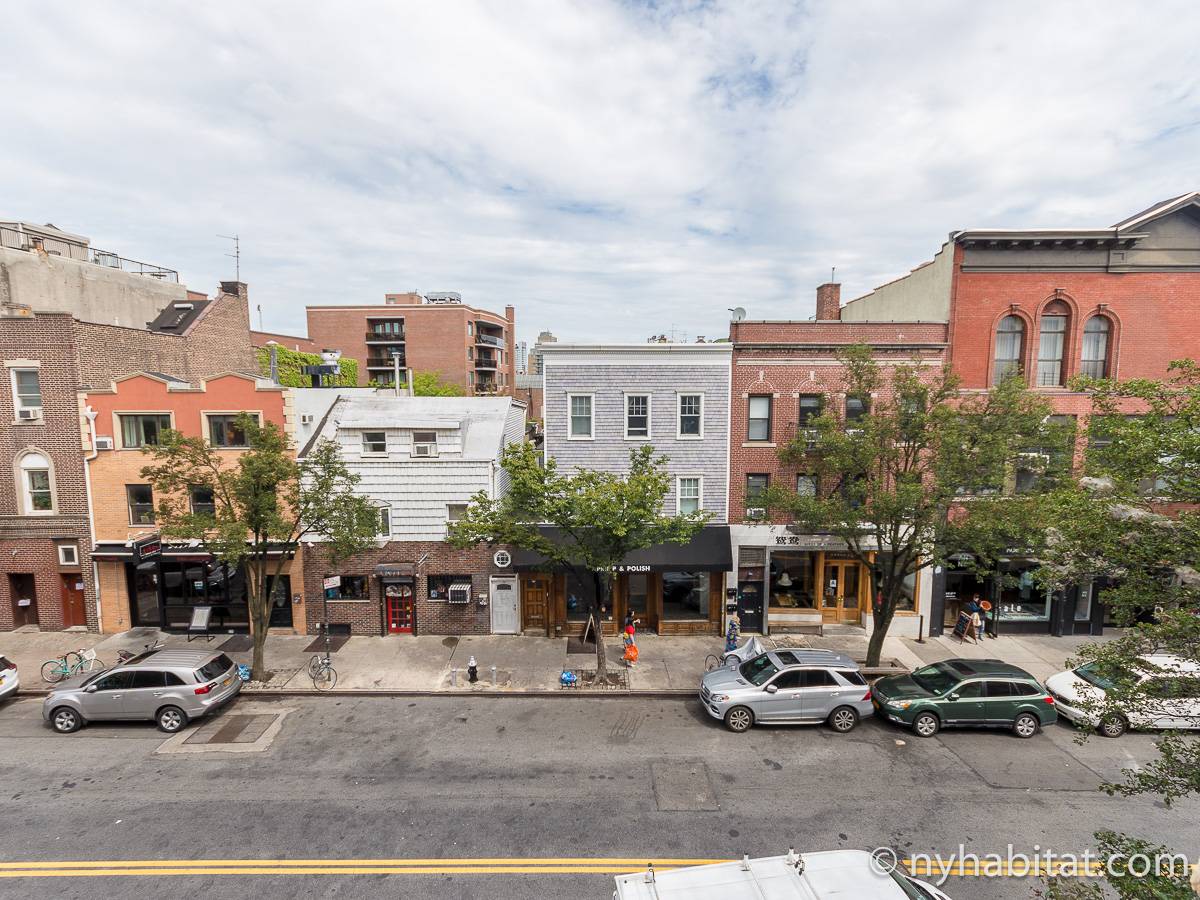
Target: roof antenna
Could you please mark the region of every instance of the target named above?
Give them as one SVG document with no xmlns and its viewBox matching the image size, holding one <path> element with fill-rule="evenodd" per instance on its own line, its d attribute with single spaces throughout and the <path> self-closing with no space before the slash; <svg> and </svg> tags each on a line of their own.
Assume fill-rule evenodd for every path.
<svg viewBox="0 0 1200 900">
<path fill-rule="evenodd" d="M 232 241 L 234 245 L 234 252 L 225 254 L 227 257 L 231 257 L 235 259 L 235 280 L 240 282 L 240 243 L 238 235 L 229 236 L 217 234 L 216 237 Z M 260 331 L 261 329 L 261 321 L 260 323 Z"/>
<path fill-rule="evenodd" d="M 831 266 L 831 274 L 830 283 L 836 283 L 836 266 Z"/>
</svg>

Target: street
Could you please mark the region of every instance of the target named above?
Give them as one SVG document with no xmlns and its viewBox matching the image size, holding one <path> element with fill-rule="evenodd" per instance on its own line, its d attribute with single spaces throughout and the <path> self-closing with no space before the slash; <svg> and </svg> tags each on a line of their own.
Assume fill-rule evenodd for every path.
<svg viewBox="0 0 1200 900">
<path fill-rule="evenodd" d="M 19 699 L 0 708 L 0 793 L 5 807 L 2 864 L 132 860 L 311 860 L 302 874 L 189 874 L 185 865 L 142 876 L 7 877 L 14 867 L 0 864 L 0 897 L 290 897 L 609 898 L 612 875 L 579 859 L 706 859 L 852 847 L 894 846 L 902 854 L 954 850 L 960 843 L 979 853 L 1048 848 L 1064 852 L 1091 847 L 1091 832 L 1100 827 L 1123 829 L 1193 854 L 1200 843 L 1200 803 L 1190 800 L 1169 811 L 1151 799 L 1110 798 L 1095 790 L 1102 777 L 1116 777 L 1121 766 L 1153 759 L 1152 736 L 1134 735 L 1076 745 L 1072 728 L 1062 724 L 1025 742 L 1003 732 L 947 731 L 928 741 L 874 720 L 843 737 L 823 728 L 758 728 L 736 736 L 705 716 L 696 701 L 631 698 L 240 698 L 207 726 L 170 739 L 148 723 L 104 723 L 63 737 L 42 726 L 39 698 Z M 957 900 L 1030 896 L 1033 881 L 953 877 L 944 889 Z M 501 864 L 462 863 L 485 871 L 446 873 L 436 862 L 398 874 L 348 874 L 345 860 L 509 860 Z M 498 866 L 536 874 L 486 874 Z"/>
</svg>

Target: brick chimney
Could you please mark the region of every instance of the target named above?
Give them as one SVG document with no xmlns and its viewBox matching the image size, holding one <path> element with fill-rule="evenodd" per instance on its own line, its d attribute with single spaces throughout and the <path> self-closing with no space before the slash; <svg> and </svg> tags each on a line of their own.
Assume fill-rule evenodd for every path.
<svg viewBox="0 0 1200 900">
<path fill-rule="evenodd" d="M 816 319 L 820 321 L 835 321 L 840 320 L 840 283 L 825 283 L 817 287 L 816 312 Z"/>
<path fill-rule="evenodd" d="M 238 281 L 220 281 L 220 288 L 223 293 L 236 296 L 244 299 L 248 299 L 248 288 L 246 283 Z"/>
</svg>

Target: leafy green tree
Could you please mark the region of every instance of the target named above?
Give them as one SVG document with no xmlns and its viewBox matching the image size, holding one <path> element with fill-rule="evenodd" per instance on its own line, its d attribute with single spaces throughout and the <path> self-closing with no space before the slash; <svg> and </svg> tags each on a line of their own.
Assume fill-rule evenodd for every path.
<svg viewBox="0 0 1200 900">
<path fill-rule="evenodd" d="M 443 396 L 456 397 L 465 395 L 465 391 L 460 385 L 442 380 L 438 372 L 413 372 L 413 391 L 416 396 Z"/>
<path fill-rule="evenodd" d="M 481 492 L 473 498 L 464 516 L 450 525 L 448 541 L 460 549 L 482 543 L 511 545 L 540 554 L 549 566 L 572 570 L 580 581 L 592 580 L 599 605 L 610 609 L 614 571 L 630 552 L 664 542 L 689 543 L 709 517 L 705 512 L 670 516 L 663 514 L 663 503 L 671 487 L 665 457 L 655 455 L 648 445 L 630 452 L 629 469 L 625 474 L 587 469 L 562 474 L 552 458 L 542 463 L 538 451 L 528 442 L 507 446 L 500 461 L 510 486 L 502 495 L 494 499 Z M 597 635 L 597 681 L 607 682 L 607 666 L 602 639 Z M 557 530 L 549 536 L 538 526 L 551 525 Z"/>
<path fill-rule="evenodd" d="M 1035 500 L 1069 467 L 1068 436 L 1049 420 L 1049 408 L 1014 377 L 985 393 L 963 395 L 950 369 L 932 369 L 916 361 L 879 365 L 870 347 L 854 346 L 840 354 L 846 369 L 846 395 L 857 416 L 851 420 L 828 408 L 779 450 L 785 464 L 815 477 L 817 490 L 805 496 L 780 485 L 769 488 L 758 503 L 749 497 L 746 504 L 784 512 L 804 531 L 832 534 L 844 540 L 851 555 L 872 570 L 873 624 L 866 664 L 877 666 L 889 627 L 915 573 L 954 554 L 971 553 L 981 569 L 991 568 L 1009 547 L 1033 547 L 1041 530 L 1040 504 Z M 1041 465 L 1035 474 L 1017 471 L 1022 452 L 1049 448 L 1059 464 Z"/>
<path fill-rule="evenodd" d="M 280 384 L 289 387 L 312 387 L 311 376 L 304 374 L 302 367 L 312 365 L 321 365 L 323 361 L 319 354 L 294 351 L 280 345 L 276 344 L 276 367 Z M 339 359 L 340 373 L 327 383 L 336 386 L 355 386 L 357 382 L 358 364 L 356 360 L 344 357 Z M 262 347 L 254 349 L 261 373 L 265 377 L 270 377 L 270 347 Z"/>
<path fill-rule="evenodd" d="M 319 535 L 331 561 L 342 561 L 372 546 L 378 535 L 378 509 L 353 490 L 359 479 L 344 465 L 335 442 L 321 441 L 297 461 L 283 432 L 273 423 L 259 424 L 256 418 L 242 413 L 236 423 L 246 436 L 246 449 L 236 456 L 212 447 L 203 439 L 168 430 L 156 445 L 143 450 L 154 459 L 141 473 L 151 484 L 158 499 L 156 519 L 163 537 L 193 540 L 231 569 L 245 566 L 248 604 L 253 637 L 253 678 L 261 681 L 269 677 L 263 666 L 263 651 L 269 624 L 272 589 L 287 559 L 292 558 L 304 538 Z M 190 500 L 193 488 L 209 489 L 214 500 L 212 512 L 193 510 Z"/>
</svg>

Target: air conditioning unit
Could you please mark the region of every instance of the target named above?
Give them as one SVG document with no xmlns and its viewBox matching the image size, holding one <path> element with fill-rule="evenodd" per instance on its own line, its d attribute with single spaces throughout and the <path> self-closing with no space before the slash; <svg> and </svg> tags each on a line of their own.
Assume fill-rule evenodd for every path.
<svg viewBox="0 0 1200 900">
<path fill-rule="evenodd" d="M 18 418 L 22 420 L 36 420 L 42 417 L 42 408 L 22 408 L 18 410 Z"/>
<path fill-rule="evenodd" d="M 858 437 L 862 435 L 864 431 L 862 428 L 847 428 L 845 431 L 846 435 L 852 437 Z"/>
<path fill-rule="evenodd" d="M 1051 460 L 1049 454 L 1034 452 L 1023 452 L 1017 454 L 1017 467 L 1023 470 L 1037 472 L 1044 472 L 1049 466 Z"/>
<path fill-rule="evenodd" d="M 98 451 L 101 450 L 112 450 L 114 447 L 114 441 L 112 437 L 108 436 L 97 436 L 94 441 L 94 449 Z"/>
<path fill-rule="evenodd" d="M 766 518 L 766 509 L 761 507 L 746 508 L 746 518 L 752 520 L 760 520 Z"/>
<path fill-rule="evenodd" d="M 449 588 L 448 595 L 448 602 L 453 603 L 470 603 L 471 582 L 467 581 L 452 583 Z"/>
<path fill-rule="evenodd" d="M 819 434 L 818 430 L 814 428 L 806 428 L 800 430 L 800 438 L 805 444 L 806 448 L 810 450 L 816 448 Z"/>
<path fill-rule="evenodd" d="M 431 458 L 437 456 L 437 448 L 436 444 L 428 443 L 413 443 L 412 456 L 424 458 Z"/>
<path fill-rule="evenodd" d="M 300 418 L 301 425 L 308 425 L 312 424 L 314 419 L 313 415 L 309 414 L 302 414 Z"/>
</svg>

